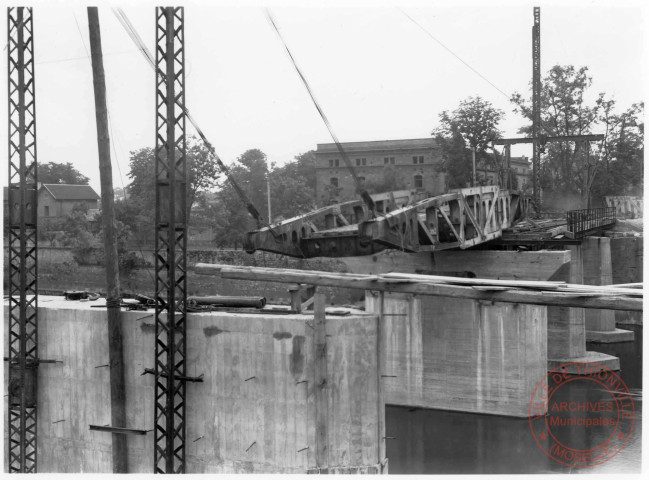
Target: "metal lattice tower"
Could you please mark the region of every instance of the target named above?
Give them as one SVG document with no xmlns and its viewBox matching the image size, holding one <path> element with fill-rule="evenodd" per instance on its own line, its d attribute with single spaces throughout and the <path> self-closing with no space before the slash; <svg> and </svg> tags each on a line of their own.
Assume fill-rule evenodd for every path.
<svg viewBox="0 0 649 480">
<path fill-rule="evenodd" d="M 533 42 L 532 54 L 533 66 L 533 83 L 532 106 L 533 121 L 532 126 L 533 148 L 533 205 L 536 213 L 540 213 L 541 209 L 540 160 L 540 151 L 541 147 L 540 143 L 541 115 L 541 74 L 540 59 L 541 55 L 540 38 L 540 7 L 533 7 L 534 23 L 532 31 Z"/>
<path fill-rule="evenodd" d="M 37 174 L 35 108 L 33 20 L 31 8 L 9 7 L 8 12 L 8 110 L 9 210 L 9 370 L 8 398 L 9 472 L 37 473 L 37 419 L 36 396 L 36 371 L 38 363 L 37 340 Z"/>
<path fill-rule="evenodd" d="M 159 73 L 156 77 L 156 148 L 155 152 L 156 198 L 156 269 L 155 354 L 155 432 L 154 473 L 185 473 L 186 321 L 186 247 L 187 243 L 186 228 L 187 207 L 186 202 L 186 161 L 184 71 L 184 8 L 158 7 L 156 11 L 156 66 Z"/>
</svg>

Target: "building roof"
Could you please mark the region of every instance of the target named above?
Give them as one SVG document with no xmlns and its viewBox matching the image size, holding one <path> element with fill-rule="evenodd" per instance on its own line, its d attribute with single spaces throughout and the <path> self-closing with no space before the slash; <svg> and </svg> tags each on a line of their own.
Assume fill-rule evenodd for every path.
<svg viewBox="0 0 649 480">
<path fill-rule="evenodd" d="M 98 200 L 100 197 L 90 185 L 55 184 L 42 184 L 41 189 L 47 190 L 55 200 Z"/>
<path fill-rule="evenodd" d="M 434 148 L 438 147 L 437 141 L 432 137 L 430 138 L 412 139 L 390 140 L 351 142 L 343 142 L 344 149 L 349 152 L 375 150 L 386 150 L 401 149 L 408 150 L 422 148 Z M 325 143 L 323 144 L 317 144 L 317 148 L 316 153 L 339 153 L 335 143 Z"/>
</svg>

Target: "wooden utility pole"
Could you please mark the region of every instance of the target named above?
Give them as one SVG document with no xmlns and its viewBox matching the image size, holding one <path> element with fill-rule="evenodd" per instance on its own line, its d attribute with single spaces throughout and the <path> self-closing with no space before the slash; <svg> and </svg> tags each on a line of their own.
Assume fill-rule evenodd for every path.
<svg viewBox="0 0 649 480">
<path fill-rule="evenodd" d="M 106 99 L 106 93 L 99 21 L 97 7 L 88 7 L 88 15 L 93 77 L 100 172 L 102 214 L 104 237 L 107 296 L 108 333 L 110 376 L 111 408 L 111 423 L 113 427 L 126 427 L 124 363 L 123 358 L 123 338 L 120 320 L 120 295 L 118 258 L 114 217 L 114 195 L 112 183 L 112 173 Z M 125 435 L 112 433 L 112 444 L 113 473 L 127 473 L 127 447 Z"/>
<path fill-rule="evenodd" d="M 476 187 L 476 150 L 475 145 L 472 149 L 472 187 Z"/>
</svg>

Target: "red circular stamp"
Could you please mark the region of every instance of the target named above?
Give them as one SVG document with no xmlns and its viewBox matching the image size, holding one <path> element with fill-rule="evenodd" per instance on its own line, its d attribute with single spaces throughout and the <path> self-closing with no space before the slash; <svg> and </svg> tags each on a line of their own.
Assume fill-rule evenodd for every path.
<svg viewBox="0 0 649 480">
<path fill-rule="evenodd" d="M 539 447 L 552 459 L 564 465 L 581 468 L 599 465 L 613 458 L 626 444 L 634 427 L 635 413 L 634 404 L 631 393 L 618 374 L 599 364 L 587 362 L 576 362 L 564 364 L 550 371 L 536 386 L 529 405 L 529 421 L 532 434 Z"/>
</svg>

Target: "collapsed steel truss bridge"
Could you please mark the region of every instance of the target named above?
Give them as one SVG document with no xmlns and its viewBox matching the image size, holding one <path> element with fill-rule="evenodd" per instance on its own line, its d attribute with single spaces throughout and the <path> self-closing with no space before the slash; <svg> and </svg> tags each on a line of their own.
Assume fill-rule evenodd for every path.
<svg viewBox="0 0 649 480">
<path fill-rule="evenodd" d="M 245 248 L 249 253 L 260 250 L 301 258 L 357 256 L 369 255 L 387 249 L 396 249 L 407 252 L 433 251 L 454 248 L 465 249 L 500 237 L 503 231 L 525 216 L 529 205 L 529 199 L 516 192 L 501 189 L 495 186 L 485 186 L 456 190 L 444 195 L 422 199 L 409 192 L 392 192 L 372 196 L 380 216 L 371 218 L 369 210 L 361 200 L 351 201 L 329 206 L 248 233 Z"/>
</svg>

